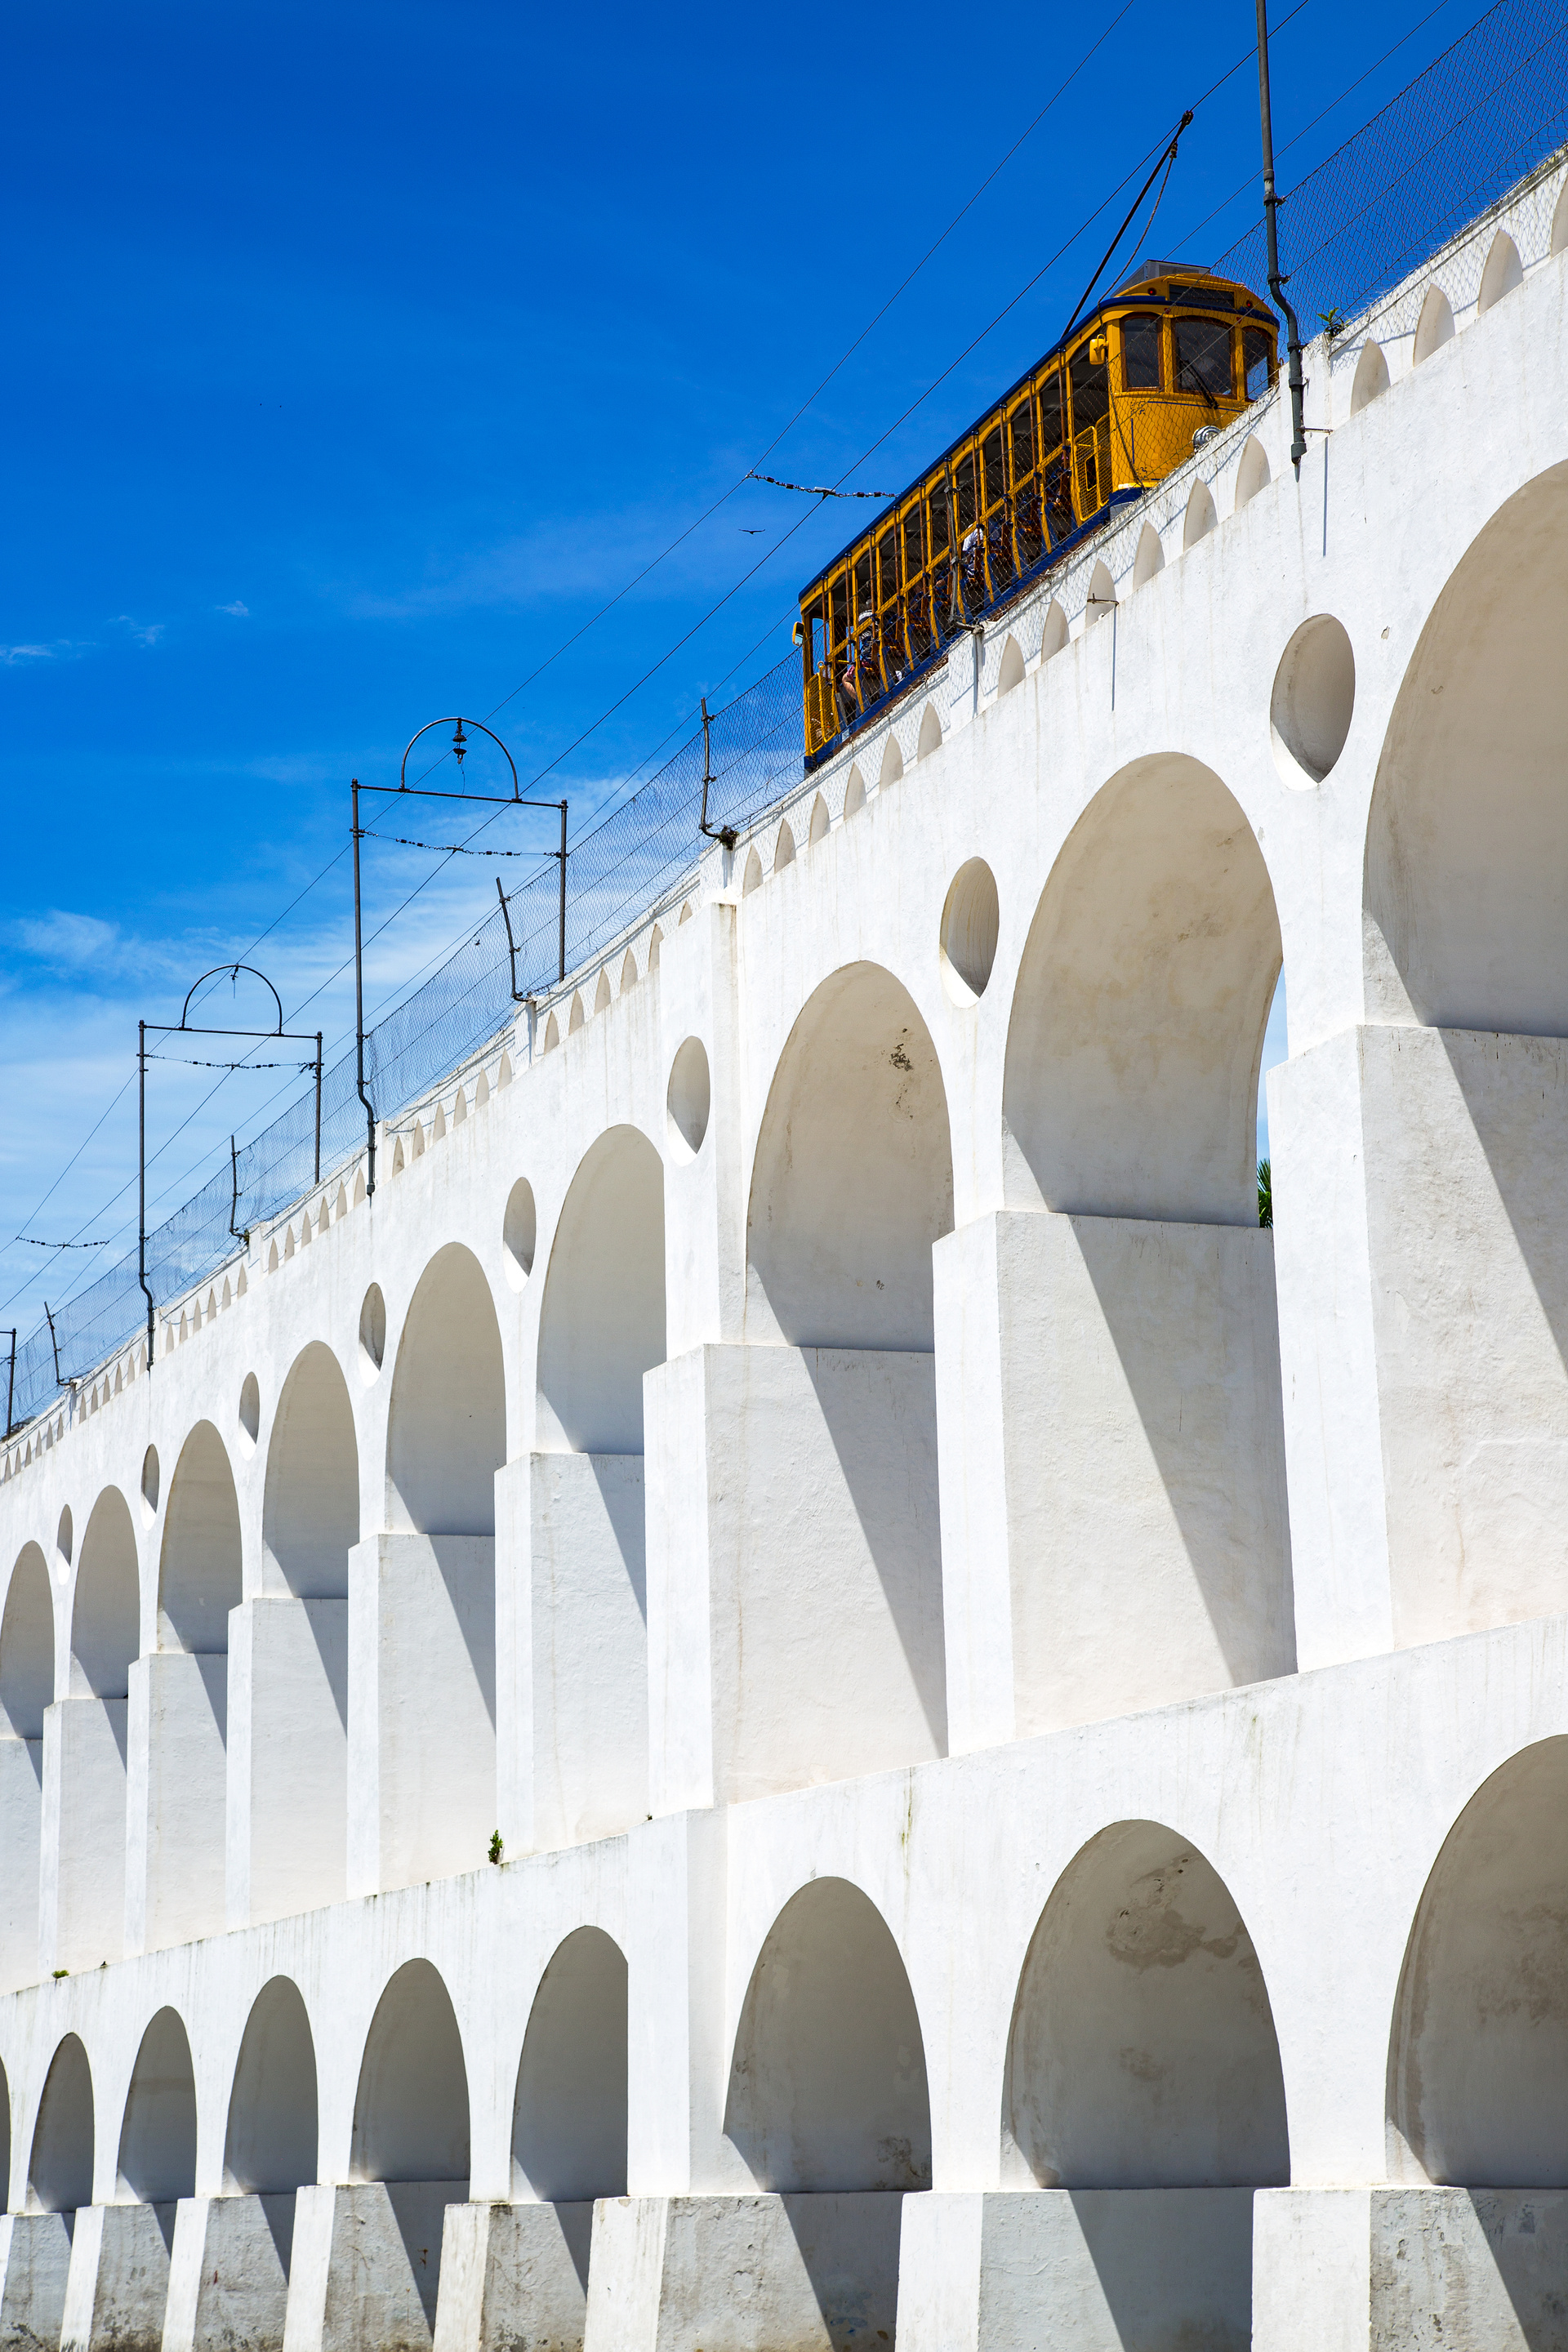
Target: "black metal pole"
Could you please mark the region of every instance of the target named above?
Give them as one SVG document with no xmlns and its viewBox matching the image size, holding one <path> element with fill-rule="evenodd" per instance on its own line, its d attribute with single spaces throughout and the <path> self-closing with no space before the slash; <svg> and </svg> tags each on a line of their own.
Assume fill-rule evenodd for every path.
<svg viewBox="0 0 1568 2352">
<path fill-rule="evenodd" d="M 145 1221 L 145 1099 L 146 1023 L 139 1021 L 139 1280 L 147 1302 L 147 1367 L 150 1373 L 154 1360 L 155 1339 L 155 1317 L 153 1297 L 146 1278 L 145 1257 L 146 1229 Z"/>
<path fill-rule="evenodd" d="M 237 1144 L 235 1136 L 231 1131 L 231 1211 L 229 1229 L 232 1237 L 242 1240 L 246 1237 L 237 1229 Z"/>
<path fill-rule="evenodd" d="M 563 982 L 566 975 L 567 861 L 567 821 L 568 803 L 564 798 L 560 805 L 561 818 L 559 933 L 558 978 Z"/>
<path fill-rule="evenodd" d="M 1298 475 L 1306 448 L 1304 424 L 1304 386 L 1301 366 L 1301 347 L 1297 316 L 1284 291 L 1286 281 L 1279 269 L 1277 230 L 1277 213 L 1280 200 L 1276 192 L 1272 137 L 1267 0 L 1256 0 L 1260 113 L 1268 284 L 1272 297 L 1286 317 L 1293 437 L 1290 453 L 1292 466 Z"/>
<path fill-rule="evenodd" d="M 365 1092 L 360 850 L 361 830 L 358 824 L 359 781 L 352 779 L 352 825 L 353 873 L 355 987 L 356 992 L 356 1066 L 358 1097 L 366 1113 L 368 1156 L 367 1198 L 374 1197 L 375 1187 L 375 1112 Z"/>
<path fill-rule="evenodd" d="M 61 1378 L 59 1370 L 58 1342 L 53 1317 L 46 1299 L 44 1303 L 45 1313 L 50 1332 L 57 1387 L 68 1385 Z"/>
<path fill-rule="evenodd" d="M 315 1073 L 316 1086 L 314 1150 L 314 1181 L 319 1184 L 321 1174 L 321 1151 L 322 1076 L 323 1061 L 322 1045 L 323 1033 L 318 1032 L 316 1035 L 317 1050 Z"/>
</svg>

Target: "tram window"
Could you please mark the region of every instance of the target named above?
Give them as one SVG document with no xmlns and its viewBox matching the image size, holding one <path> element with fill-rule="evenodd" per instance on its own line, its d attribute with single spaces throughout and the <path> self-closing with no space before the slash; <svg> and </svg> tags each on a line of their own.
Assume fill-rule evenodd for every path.
<svg viewBox="0 0 1568 2352">
<path fill-rule="evenodd" d="M 855 608 L 858 616 L 865 616 L 873 607 L 871 551 L 868 546 L 856 559 L 854 568 Z"/>
<path fill-rule="evenodd" d="M 884 605 L 896 597 L 899 586 L 898 565 L 898 542 L 896 527 L 890 527 L 882 532 L 877 543 L 878 601 Z"/>
<path fill-rule="evenodd" d="M 905 577 L 911 583 L 924 571 L 924 542 L 921 509 L 918 501 L 906 511 L 903 521 Z"/>
<path fill-rule="evenodd" d="M 1096 362 L 1090 359 L 1090 344 L 1086 341 L 1069 361 L 1072 425 L 1075 438 L 1100 423 L 1109 412 L 1109 371 L 1104 360 Z"/>
<path fill-rule="evenodd" d="M 1014 410 L 1010 422 L 1013 476 L 1015 485 L 1019 484 L 1034 471 L 1035 460 L 1033 419 L 1030 403 L 1026 399 Z"/>
<path fill-rule="evenodd" d="M 842 573 L 831 583 L 829 592 L 830 648 L 834 653 L 841 652 L 848 634 L 848 583 L 847 574 Z"/>
<path fill-rule="evenodd" d="M 973 450 L 966 450 L 959 460 L 955 471 L 955 480 L 958 533 L 961 540 L 975 520 L 975 477 L 974 456 Z"/>
<path fill-rule="evenodd" d="M 1229 327 L 1211 319 L 1179 319 L 1175 323 L 1176 387 L 1179 392 L 1195 392 L 1210 399 L 1229 398 L 1232 393 L 1232 340 Z"/>
<path fill-rule="evenodd" d="M 1195 286 L 1173 284 L 1169 292 L 1172 301 L 1184 306 L 1230 313 L 1235 307 L 1233 295 L 1229 290 Z"/>
<path fill-rule="evenodd" d="M 1041 387 L 1041 426 L 1040 447 L 1043 459 L 1063 443 L 1062 379 L 1058 370 L 1048 376 Z"/>
<path fill-rule="evenodd" d="M 1126 389 L 1159 389 L 1161 379 L 1160 358 L 1160 319 L 1153 314 L 1125 318 L 1122 323 L 1123 359 L 1123 382 Z"/>
<path fill-rule="evenodd" d="M 1274 380 L 1276 368 L 1270 337 L 1261 330 L 1247 328 L 1244 335 L 1244 357 L 1246 394 L 1248 400 L 1258 399 Z"/>
<path fill-rule="evenodd" d="M 943 482 L 936 486 L 930 494 L 930 555 L 933 565 L 947 554 L 949 543 L 949 522 L 947 485 Z"/>
<path fill-rule="evenodd" d="M 984 506 L 987 513 L 1005 498 L 1006 487 L 1005 474 L 1003 432 L 999 423 L 985 437 L 982 446 L 984 470 Z"/>
</svg>

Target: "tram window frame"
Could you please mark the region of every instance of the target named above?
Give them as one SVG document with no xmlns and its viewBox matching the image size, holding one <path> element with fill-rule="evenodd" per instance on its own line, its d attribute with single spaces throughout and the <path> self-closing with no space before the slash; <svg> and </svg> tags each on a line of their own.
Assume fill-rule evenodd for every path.
<svg viewBox="0 0 1568 2352">
<path fill-rule="evenodd" d="M 873 541 L 873 578 L 878 612 L 896 604 L 901 586 L 900 547 L 900 530 L 899 520 L 894 519 L 878 530 Z"/>
<path fill-rule="evenodd" d="M 945 475 L 940 475 L 928 483 L 924 495 L 928 509 L 927 538 L 928 551 L 927 569 L 931 572 L 950 560 L 952 519 L 948 503 L 948 482 Z"/>
<path fill-rule="evenodd" d="M 1122 387 L 1123 391 L 1164 391 L 1164 361 L 1162 315 L 1155 311 L 1139 312 L 1125 315 L 1121 322 Z M 1133 349 L 1135 336 L 1138 342 L 1152 342 L 1152 375 L 1133 376 Z M 1145 368 L 1151 363 L 1148 354 L 1140 357 L 1139 364 Z"/>
<path fill-rule="evenodd" d="M 1215 403 L 1236 399 L 1236 352 L 1232 322 L 1212 316 L 1179 317 L 1173 322 L 1173 385 L 1177 394 L 1199 397 Z M 1223 345 L 1226 369 L 1224 386 L 1217 389 L 1214 381 L 1203 381 L 1199 370 L 1217 356 Z M 1191 349 L 1202 347 L 1202 338 L 1207 336 L 1207 356 L 1202 357 L 1184 355 L 1184 340 Z"/>
<path fill-rule="evenodd" d="M 976 445 L 971 442 L 961 450 L 953 466 L 954 520 L 960 547 L 979 519 Z"/>
<path fill-rule="evenodd" d="M 1258 398 L 1276 383 L 1278 373 L 1278 358 L 1274 337 L 1264 328 L 1248 323 L 1242 331 L 1242 379 L 1246 396 L 1249 402 Z M 1255 389 L 1254 382 L 1255 372 L 1259 376 Z"/>
<path fill-rule="evenodd" d="M 1037 425 L 1034 398 L 1026 392 L 1006 414 L 1006 456 L 1010 472 L 1009 477 L 1015 495 L 1021 485 L 1030 480 L 1037 470 L 1039 453 Z M 1028 462 L 1021 467 L 1018 462 L 1018 425 L 1021 419 L 1024 423 L 1028 438 Z"/>
<path fill-rule="evenodd" d="M 1005 504 L 1008 495 L 1006 419 L 997 413 L 983 431 L 979 442 L 980 471 L 984 516 L 988 519 L 997 507 Z"/>
<path fill-rule="evenodd" d="M 1110 403 L 1109 356 L 1096 362 L 1091 356 L 1093 343 L 1105 338 L 1102 326 L 1082 339 L 1068 356 L 1065 369 L 1070 409 L 1072 439 L 1075 445 L 1085 433 L 1096 430 L 1110 414 Z M 1095 409 L 1095 399 L 1101 398 L 1103 404 Z M 1093 412 L 1080 415 L 1080 400 L 1086 411 Z"/>
</svg>

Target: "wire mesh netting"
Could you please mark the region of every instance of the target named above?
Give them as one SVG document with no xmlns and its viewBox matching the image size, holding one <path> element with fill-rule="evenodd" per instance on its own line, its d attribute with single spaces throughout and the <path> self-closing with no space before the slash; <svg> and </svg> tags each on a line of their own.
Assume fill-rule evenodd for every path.
<svg viewBox="0 0 1568 2352">
<path fill-rule="evenodd" d="M 1371 304 L 1528 173 L 1568 135 L 1568 8 L 1563 0 L 1500 0 L 1373 118 L 1285 195 L 1279 215 L 1281 264 L 1304 336 Z M 1262 290 L 1267 281 L 1266 232 L 1260 220 L 1217 261 L 1217 270 Z"/>
<path fill-rule="evenodd" d="M 1304 331 L 1373 303 L 1533 170 L 1568 134 L 1568 0 L 1501 0 L 1288 195 L 1280 218 L 1283 257 Z M 698 729 L 650 781 L 568 845 L 566 969 L 577 971 L 684 893 L 698 851 L 705 743 Z M 366 1037 L 366 1090 L 379 1119 L 392 1122 L 507 1026 L 512 1014 L 513 960 L 499 905 L 437 972 Z M 148 1281 L 159 1307 L 178 1299 L 236 1252 L 237 1233 L 278 1216 L 311 1192 L 315 1166 L 315 1088 L 306 1084 L 299 1097 L 147 1239 Z M 710 823 L 743 828 L 804 782 L 798 664 L 792 653 L 711 719 Z M 134 1338 L 146 1315 L 133 1253 L 55 1310 L 16 1350 L 12 1417 L 18 1428 L 50 1406 L 65 1384 L 95 1370 Z M 559 970 L 559 866 L 545 856 L 509 898 L 517 991 L 546 993 Z M 364 1145 L 365 1125 L 352 1052 L 324 1074 L 320 1161 L 323 1177 L 343 1168 Z M 1267 275 L 1261 220 L 1215 265 L 1261 290 Z"/>
<path fill-rule="evenodd" d="M 590 963 L 639 919 L 652 919 L 691 877 L 700 837 L 705 744 L 700 728 L 643 787 L 568 845 L 566 970 Z M 432 977 L 365 1037 L 366 1092 L 379 1119 L 390 1122 L 508 1025 L 515 1011 L 506 921 L 499 903 Z M 200 1191 L 147 1237 L 147 1280 L 159 1307 L 179 1298 L 237 1251 L 239 1233 L 275 1217 L 312 1191 L 316 1167 L 316 1107 L 313 1076 L 298 1099 L 221 1167 Z M 803 782 L 798 659 L 792 652 L 710 721 L 710 824 L 742 826 Z M 134 1251 L 57 1309 L 16 1347 L 12 1418 L 18 1428 L 48 1408 L 66 1383 L 94 1370 L 133 1337 L 146 1318 Z M 557 983 L 560 952 L 560 866 L 551 857 L 508 896 L 519 992 L 542 993 Z M 364 1146 L 367 1127 L 352 1051 L 323 1073 L 320 1164 L 323 1177 L 342 1169 Z"/>
</svg>

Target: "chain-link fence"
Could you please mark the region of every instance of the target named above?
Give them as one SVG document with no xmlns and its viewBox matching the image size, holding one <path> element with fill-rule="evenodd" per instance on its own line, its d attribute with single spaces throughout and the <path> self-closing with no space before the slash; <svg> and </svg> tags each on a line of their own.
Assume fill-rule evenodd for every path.
<svg viewBox="0 0 1568 2352">
<path fill-rule="evenodd" d="M 1524 176 L 1568 134 L 1568 8 L 1563 0 L 1502 0 L 1289 194 L 1281 217 L 1282 252 L 1304 331 L 1373 302 Z M 706 750 L 699 730 L 648 782 L 568 847 L 567 967 L 576 971 L 683 893 L 696 860 Z M 505 1026 L 512 1014 L 512 961 L 499 906 L 424 985 L 366 1037 L 367 1091 L 380 1118 L 392 1121 Z M 315 1142 L 313 1087 L 148 1238 L 148 1279 L 160 1307 L 181 1296 L 234 1252 L 236 1232 L 277 1215 L 311 1191 Z M 743 827 L 804 781 L 798 662 L 791 654 L 710 722 L 710 824 Z M 17 1426 L 46 1410 L 66 1381 L 89 1372 L 135 1335 L 146 1312 L 132 1254 L 55 1312 L 16 1350 L 13 1412 Z M 544 857 L 509 899 L 519 990 L 542 993 L 555 983 L 559 949 L 559 866 Z M 340 1170 L 362 1147 L 365 1125 L 351 1053 L 324 1075 L 321 1167 Z M 1261 223 L 1220 257 L 1219 269 L 1261 289 L 1266 278 Z"/>
<path fill-rule="evenodd" d="M 1375 300 L 1519 181 L 1568 136 L 1568 8 L 1563 0 L 1500 0 L 1375 116 L 1285 195 L 1279 217 L 1281 262 L 1304 339 Z M 1266 292 L 1266 235 L 1261 220 L 1218 259 L 1217 270 Z"/>
<path fill-rule="evenodd" d="M 566 968 L 578 970 L 689 881 L 699 846 L 705 746 L 700 728 L 641 789 L 568 846 Z M 366 1036 L 366 1090 L 380 1119 L 393 1120 L 457 1066 L 504 1029 L 515 1011 L 506 921 L 498 904 L 437 971 Z M 147 1236 L 147 1279 L 160 1307 L 181 1296 L 237 1250 L 237 1234 L 276 1216 L 312 1190 L 316 1144 L 314 1085 L 222 1167 L 198 1192 Z M 803 780 L 798 657 L 792 653 L 733 702 L 711 715 L 710 824 L 742 826 Z M 53 1312 L 16 1349 L 12 1411 L 17 1427 L 46 1410 L 71 1378 L 86 1375 L 132 1338 L 146 1318 L 134 1252 Z M 509 898 L 518 989 L 542 993 L 556 983 L 559 954 L 559 866 L 549 858 Z M 353 1159 L 366 1139 L 353 1052 L 323 1073 L 320 1167 L 327 1173 Z"/>
</svg>

